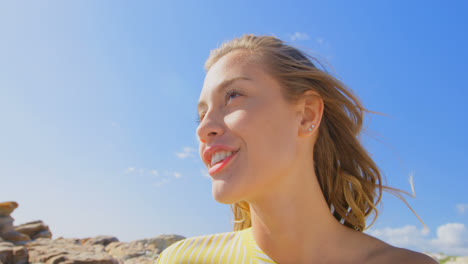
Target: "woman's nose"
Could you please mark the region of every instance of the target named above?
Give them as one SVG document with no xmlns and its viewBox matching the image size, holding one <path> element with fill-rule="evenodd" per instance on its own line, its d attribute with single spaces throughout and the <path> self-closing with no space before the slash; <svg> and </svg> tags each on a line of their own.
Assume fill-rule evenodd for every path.
<svg viewBox="0 0 468 264">
<path fill-rule="evenodd" d="M 213 115 L 211 115 L 207 114 L 200 123 L 197 129 L 197 134 L 201 142 L 205 143 L 211 141 L 217 135 L 223 134 L 222 133 L 222 127 L 219 121 L 216 120 Z"/>
</svg>

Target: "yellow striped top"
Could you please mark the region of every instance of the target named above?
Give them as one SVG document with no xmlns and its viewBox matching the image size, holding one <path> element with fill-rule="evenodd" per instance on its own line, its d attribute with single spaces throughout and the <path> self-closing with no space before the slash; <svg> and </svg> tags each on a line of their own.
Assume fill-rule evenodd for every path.
<svg viewBox="0 0 468 264">
<path fill-rule="evenodd" d="M 185 264 L 227 264 L 276 264 L 273 260 L 264 253 L 258 246 L 252 236 L 251 227 L 240 231 L 235 231 L 202 236 L 193 237 L 181 240 L 171 245 L 162 252 L 156 262 L 156 264 L 172 264 L 176 263 Z"/>
</svg>

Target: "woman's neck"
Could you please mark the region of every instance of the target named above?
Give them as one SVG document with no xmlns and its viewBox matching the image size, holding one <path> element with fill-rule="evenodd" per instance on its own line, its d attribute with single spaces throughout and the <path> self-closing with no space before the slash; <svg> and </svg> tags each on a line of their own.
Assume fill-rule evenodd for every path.
<svg viewBox="0 0 468 264">
<path fill-rule="evenodd" d="M 281 180 L 265 187 L 255 198 L 249 201 L 252 224 L 252 235 L 259 247 L 268 255 L 276 261 L 282 260 L 281 263 L 304 263 L 312 258 L 322 259 L 330 255 L 327 251 L 334 249 L 339 245 L 344 233 L 349 231 L 356 232 L 340 224 L 333 216 L 324 198 L 318 182 L 312 169 L 298 166 L 296 171 L 285 177 L 277 177 Z M 300 174 L 299 171 L 309 171 L 307 174 Z"/>
</svg>

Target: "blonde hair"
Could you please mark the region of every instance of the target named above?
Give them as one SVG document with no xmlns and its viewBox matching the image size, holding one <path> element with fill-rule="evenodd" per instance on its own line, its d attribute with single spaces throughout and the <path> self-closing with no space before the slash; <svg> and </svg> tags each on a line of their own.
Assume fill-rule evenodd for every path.
<svg viewBox="0 0 468 264">
<path fill-rule="evenodd" d="M 316 58 L 285 43 L 279 39 L 272 36 L 258 36 L 247 34 L 222 44 L 219 48 L 212 50 L 205 64 L 206 72 L 223 56 L 235 50 L 246 50 L 252 58 L 258 59 L 281 85 L 282 89 L 282 95 L 287 102 L 294 104 L 300 99 L 305 91 L 310 90 L 316 91 L 322 97 L 324 104 L 323 117 L 318 129 L 318 135 L 314 149 L 314 159 L 315 171 L 324 197 L 334 217 L 347 227 L 363 232 L 366 228 L 366 218 L 374 211 L 375 216 L 370 226 L 374 223 L 378 215 L 377 205 L 381 202 L 382 193 L 383 189 L 392 193 L 402 200 L 414 212 L 400 193 L 411 195 L 404 191 L 383 185 L 380 171 L 360 141 L 364 112 L 379 114 L 364 108 L 358 96 L 343 83 L 324 70 L 318 69 L 311 60 L 320 63 Z M 242 230 L 251 226 L 250 206 L 245 200 L 230 205 L 234 216 L 234 231 Z"/>
</svg>

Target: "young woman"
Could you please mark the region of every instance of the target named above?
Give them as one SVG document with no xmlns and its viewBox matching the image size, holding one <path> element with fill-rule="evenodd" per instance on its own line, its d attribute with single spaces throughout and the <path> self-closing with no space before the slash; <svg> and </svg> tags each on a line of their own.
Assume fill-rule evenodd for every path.
<svg viewBox="0 0 468 264">
<path fill-rule="evenodd" d="M 200 155 L 212 178 L 212 193 L 216 201 L 231 205 L 235 220 L 234 231 L 184 239 L 173 244 L 162 252 L 157 263 L 266 263 L 293 264 L 318 263 L 438 263 L 426 255 L 405 249 L 394 247 L 362 232 L 366 227 L 366 217 L 373 213 L 377 216 L 377 207 L 383 189 L 396 190 L 382 185 L 379 169 L 361 144 L 360 137 L 365 109 L 357 96 L 342 83 L 323 70 L 318 69 L 304 52 L 287 45 L 276 37 L 245 35 L 224 44 L 211 52 L 205 66 L 207 72 L 197 109 L 201 120 L 196 132 L 200 140 Z"/>
</svg>

